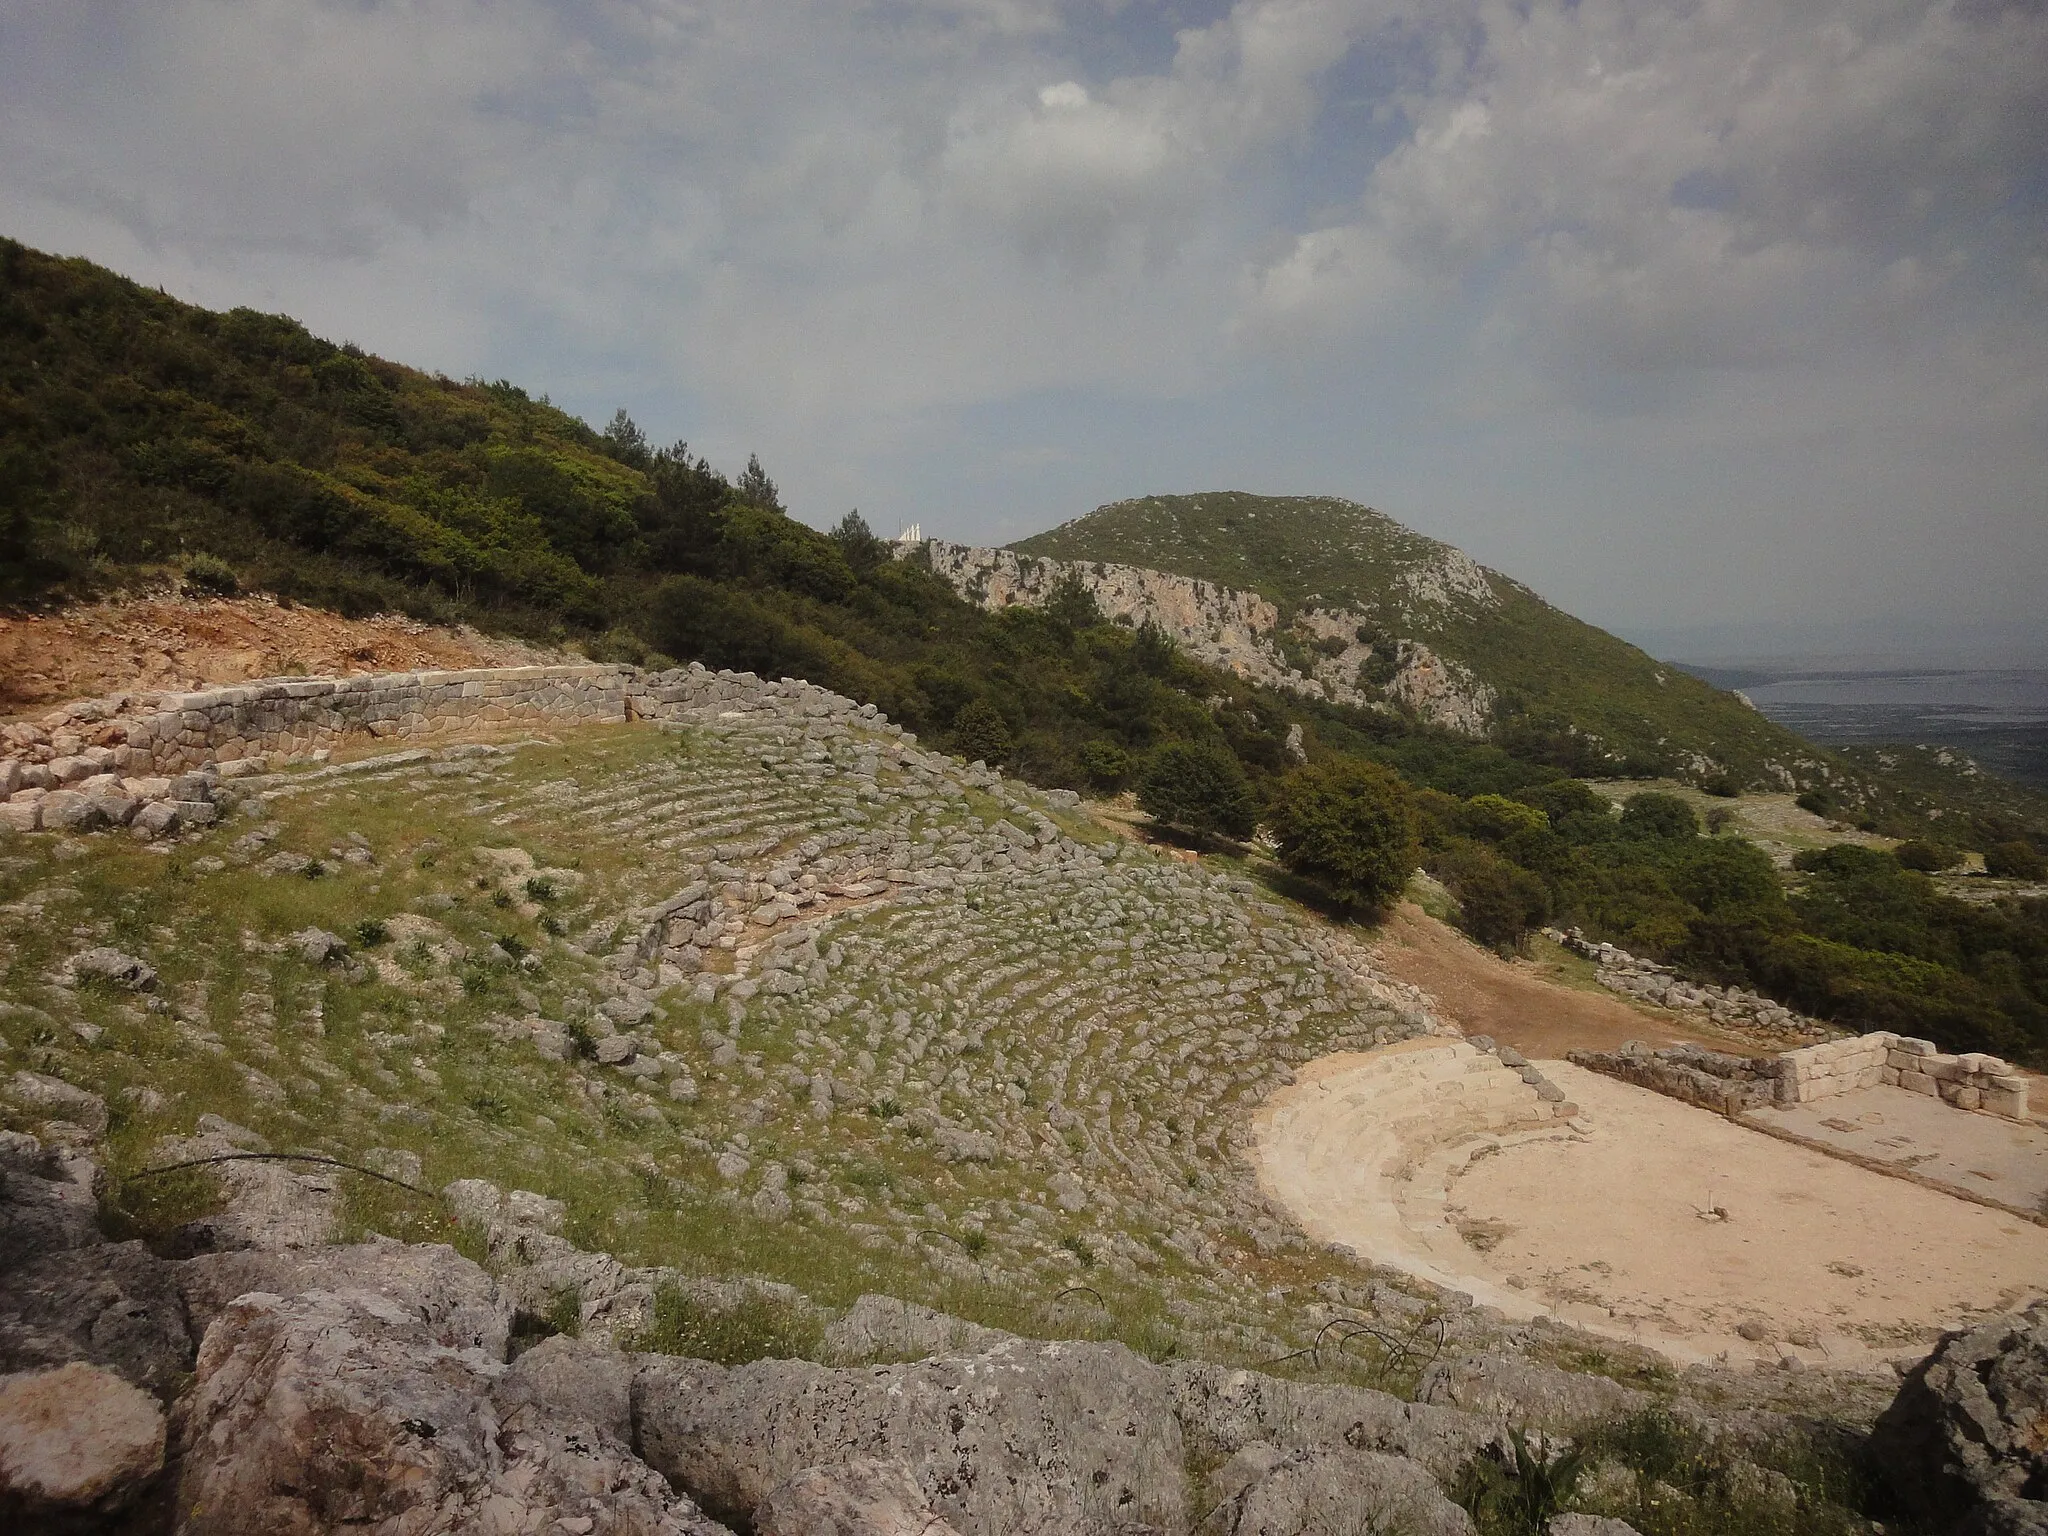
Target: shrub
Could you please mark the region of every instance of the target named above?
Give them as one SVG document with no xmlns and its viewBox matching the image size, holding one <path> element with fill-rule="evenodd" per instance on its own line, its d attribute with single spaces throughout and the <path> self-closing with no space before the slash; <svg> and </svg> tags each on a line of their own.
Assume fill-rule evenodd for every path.
<svg viewBox="0 0 2048 1536">
<path fill-rule="evenodd" d="M 188 559 L 184 565 L 182 585 L 186 595 L 198 597 L 232 597 L 241 591 L 240 579 L 234 569 L 223 560 L 210 554 L 202 553 Z"/>
<path fill-rule="evenodd" d="M 1901 843 L 1893 850 L 1894 856 L 1904 868 L 1930 874 L 1946 869 L 1955 861 L 1950 850 L 1923 839 L 1913 839 Z"/>
<path fill-rule="evenodd" d="M 1812 814 L 1825 818 L 1832 817 L 1835 808 L 1833 797 L 1829 792 L 1821 789 L 1811 789 L 1801 792 L 1795 799 L 1796 806 Z"/>
<path fill-rule="evenodd" d="M 355 925 L 354 934 L 360 948 L 372 948 L 387 942 L 390 937 L 388 927 L 381 919 L 367 918 L 360 921 Z"/>
<path fill-rule="evenodd" d="M 1298 769 L 1279 783 L 1268 816 L 1284 866 L 1323 887 L 1341 906 L 1357 911 L 1379 911 L 1400 892 L 1416 862 L 1416 840 L 1406 787 L 1393 772 L 1375 763 L 1341 760 Z M 1516 806 L 1525 815 L 1540 818 L 1542 813 Z"/>
<path fill-rule="evenodd" d="M 1080 767 L 1092 786 L 1101 792 L 1113 792 L 1121 788 L 1130 774 L 1133 764 L 1129 753 L 1113 742 L 1098 739 L 1087 742 L 1080 749 L 1078 756 Z"/>
<path fill-rule="evenodd" d="M 1575 1449 L 1553 1458 L 1540 1449 L 1532 1450 L 1522 1429 L 1508 1428 L 1509 1458 L 1482 1453 L 1461 1466 L 1452 1486 L 1452 1498 L 1470 1514 L 1484 1536 L 1541 1536 L 1553 1518 L 1567 1509 L 1586 1466 L 1585 1452 Z"/>
<path fill-rule="evenodd" d="M 1466 801 L 1455 816 L 1459 830 L 1469 836 L 1495 842 L 1504 841 L 1518 833 L 1547 831 L 1551 823 L 1547 812 L 1531 804 L 1490 793 L 1475 796 Z"/>
<path fill-rule="evenodd" d="M 1258 822 L 1252 789 L 1235 757 L 1218 747 L 1197 743 L 1173 742 L 1156 752 L 1139 791 L 1140 806 L 1159 823 L 1197 836 L 1217 834 L 1239 837 L 1249 836 Z"/>
<path fill-rule="evenodd" d="M 2048 869 L 2048 862 L 2029 842 L 2014 840 L 1993 845 L 1985 850 L 1985 861 L 1987 872 L 1995 877 L 2031 880 L 2040 880 Z"/>
<path fill-rule="evenodd" d="M 1705 818 L 1706 831 L 1711 835 L 1718 836 L 1736 825 L 1738 817 L 1732 807 L 1718 806 L 1710 809 Z"/>
<path fill-rule="evenodd" d="M 1696 837 L 1700 830 L 1700 823 L 1691 805 L 1678 796 L 1658 791 L 1645 791 L 1633 795 L 1624 803 L 1621 821 L 1622 831 L 1630 836 L 1671 840 Z"/>
</svg>

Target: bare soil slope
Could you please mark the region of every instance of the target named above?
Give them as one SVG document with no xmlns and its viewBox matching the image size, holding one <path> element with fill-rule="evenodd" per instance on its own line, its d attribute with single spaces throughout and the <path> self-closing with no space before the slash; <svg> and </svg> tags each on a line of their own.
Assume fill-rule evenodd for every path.
<svg viewBox="0 0 2048 1536">
<path fill-rule="evenodd" d="M 162 595 L 119 599 L 43 615 L 0 616 L 0 715 L 24 714 L 62 702 L 127 690 L 183 690 L 266 677 L 534 664 L 563 660 L 561 653 L 516 641 L 488 637 L 470 628 L 442 629 L 393 614 L 355 620 L 310 607 L 285 607 L 268 598 L 198 599 Z"/>
<path fill-rule="evenodd" d="M 1564 985 L 1537 962 L 1504 959 L 1430 916 L 1414 903 L 1404 902 L 1388 917 L 1373 951 L 1382 970 L 1435 996 L 1441 1012 L 1468 1036 L 1488 1035 L 1534 1059 L 1560 1059 L 1571 1049 L 1613 1050 L 1632 1038 L 1660 1045 L 1689 1041 L 1720 1049 L 1751 1051 L 1755 1045 L 1698 1025 L 1669 1012 L 1635 1004 L 1606 993 Z"/>
</svg>

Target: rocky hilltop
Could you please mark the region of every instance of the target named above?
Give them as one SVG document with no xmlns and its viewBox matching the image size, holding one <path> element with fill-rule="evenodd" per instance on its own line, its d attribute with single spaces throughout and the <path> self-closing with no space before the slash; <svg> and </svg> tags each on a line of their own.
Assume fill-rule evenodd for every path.
<svg viewBox="0 0 2048 1536">
<path fill-rule="evenodd" d="M 1099 562 L 1169 573 L 1265 600 L 1275 615 L 1267 634 L 1287 668 L 1312 678 L 1342 703 L 1356 696 L 1403 705 L 1432 721 L 1469 733 L 1518 734 L 1584 774 L 1651 768 L 1702 783 L 1724 774 L 1756 787 L 1787 788 L 1825 776 L 1814 748 L 1721 691 L 1552 606 L 1523 584 L 1366 506 L 1334 497 L 1271 497 L 1238 492 L 1210 492 L 1119 501 L 1009 547 L 1014 558 L 1070 562 L 1085 576 Z M 965 563 L 978 572 L 991 564 L 979 555 Z"/>
<path fill-rule="evenodd" d="M 1466 669 L 1435 654 L 1419 641 L 1362 638 L 1368 631 L 1362 616 L 1342 609 L 1308 609 L 1283 627 L 1280 608 L 1257 593 L 1152 569 L 1095 561 L 1066 561 L 935 540 L 898 544 L 898 557 L 922 560 L 966 599 L 994 612 L 1013 605 L 1040 606 L 1066 582 L 1076 581 L 1094 597 L 1103 614 L 1123 623 L 1155 625 L 1196 659 L 1227 669 L 1250 682 L 1351 706 L 1405 708 L 1431 724 L 1475 738 L 1487 734 L 1495 695 Z M 1298 666 L 1289 654 L 1288 638 L 1307 644 Z"/>
</svg>

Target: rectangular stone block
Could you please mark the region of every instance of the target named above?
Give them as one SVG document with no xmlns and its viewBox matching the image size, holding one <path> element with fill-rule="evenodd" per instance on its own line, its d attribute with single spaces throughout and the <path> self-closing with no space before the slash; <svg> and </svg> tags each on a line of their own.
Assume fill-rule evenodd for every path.
<svg viewBox="0 0 2048 1536">
<path fill-rule="evenodd" d="M 1896 1043 L 1896 1048 L 1911 1055 L 1923 1057 L 1937 1055 L 1937 1049 L 1932 1042 L 1912 1037 L 1899 1037 Z"/>
<path fill-rule="evenodd" d="M 1931 1096 L 1939 1096 L 1939 1086 L 1936 1079 L 1921 1072 L 1908 1070 L 1900 1073 L 1899 1086 L 1911 1091 Z"/>
<path fill-rule="evenodd" d="M 27 832 L 40 830 L 42 810 L 40 801 L 0 803 L 0 826 L 19 832 Z"/>
<path fill-rule="evenodd" d="M 1958 1109 L 1973 1110 L 1978 1108 L 1981 1101 L 1979 1090 L 1971 1086 L 1959 1084 L 1954 1091 L 1954 1097 L 1950 1100 Z"/>
<path fill-rule="evenodd" d="M 2026 1120 L 2028 1096 L 2024 1089 L 2012 1090 L 1992 1088 L 1981 1091 L 1981 1107 L 1989 1112 L 2018 1120 Z"/>
<path fill-rule="evenodd" d="M 1894 1086 L 1898 1085 L 1900 1077 L 1899 1069 L 1894 1066 L 1888 1065 L 1881 1069 L 1881 1080 L 1885 1085 Z"/>
</svg>

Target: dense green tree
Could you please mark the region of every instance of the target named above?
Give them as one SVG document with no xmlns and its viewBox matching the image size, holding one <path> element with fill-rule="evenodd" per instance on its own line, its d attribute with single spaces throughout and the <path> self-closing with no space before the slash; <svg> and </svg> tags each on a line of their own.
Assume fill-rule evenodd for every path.
<svg viewBox="0 0 2048 1536">
<path fill-rule="evenodd" d="M 1043 612 L 1055 622 L 1069 631 L 1088 629 L 1103 622 L 1103 615 L 1093 591 L 1072 571 L 1064 574 L 1048 593 L 1042 606 Z"/>
<path fill-rule="evenodd" d="M 733 484 L 734 494 L 742 501 L 757 507 L 779 512 L 784 511 L 777 486 L 764 470 L 757 455 L 750 454 L 746 469 Z"/>
<path fill-rule="evenodd" d="M 652 466 L 653 454 L 647 438 L 625 409 L 620 407 L 602 434 L 605 451 L 620 462 L 644 471 Z"/>
<path fill-rule="evenodd" d="M 953 751 L 967 761 L 983 761 L 991 765 L 1001 764 L 1012 751 L 1013 741 L 1011 732 L 1001 713 L 986 700 L 976 699 L 963 707 L 955 717 L 953 724 Z"/>
<path fill-rule="evenodd" d="M 833 529 L 830 534 L 850 569 L 860 576 L 866 576 L 891 558 L 889 543 L 876 535 L 856 507 L 849 511 Z"/>
<path fill-rule="evenodd" d="M 1249 836 L 1257 824 L 1256 798 L 1243 770 L 1235 758 L 1222 748 L 1203 742 L 1173 741 L 1160 748 L 1151 758 L 1139 790 L 1139 804 L 1157 823 L 1198 836 L 1217 834 L 1240 838 Z"/>
<path fill-rule="evenodd" d="M 1478 842 L 1457 840 L 1439 851 L 1432 862 L 1433 871 L 1459 902 L 1461 927 L 1480 942 L 1500 949 L 1519 945 L 1530 929 L 1543 923 L 1550 913 L 1548 891 L 1537 877 Z"/>
<path fill-rule="evenodd" d="M 1163 677 L 1170 672 L 1178 658 L 1178 650 L 1175 641 L 1166 631 L 1148 618 L 1138 626 L 1130 653 L 1133 662 L 1143 671 L 1155 677 Z"/>
<path fill-rule="evenodd" d="M 2027 880 L 2040 880 L 2048 869 L 2048 862 L 2028 841 L 2012 840 L 1988 846 L 1984 854 L 1987 873 L 1996 877 Z"/>
<path fill-rule="evenodd" d="M 1398 895 L 1416 865 L 1417 845 L 1407 788 L 1393 771 L 1372 762 L 1338 760 L 1301 767 L 1278 782 L 1269 804 L 1267 821 L 1285 867 L 1322 887 L 1340 905 L 1359 915 L 1377 914 Z"/>
</svg>

